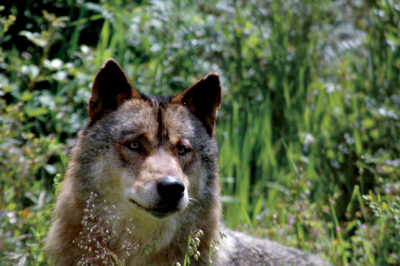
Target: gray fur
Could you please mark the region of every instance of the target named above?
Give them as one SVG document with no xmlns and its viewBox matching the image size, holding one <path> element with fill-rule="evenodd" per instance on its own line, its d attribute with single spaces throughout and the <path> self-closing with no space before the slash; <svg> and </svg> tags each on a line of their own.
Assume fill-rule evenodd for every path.
<svg viewBox="0 0 400 266">
<path fill-rule="evenodd" d="M 76 265 L 83 262 L 92 265 L 106 261 L 110 263 L 115 262 L 110 253 L 127 265 L 171 265 L 178 262 L 182 265 L 188 250 L 188 236 L 198 230 L 202 230 L 197 249 L 201 253 L 197 261 L 191 256 L 191 265 L 209 265 L 209 247 L 217 243 L 218 250 L 212 253 L 213 265 L 329 265 L 320 258 L 269 240 L 261 240 L 242 233 L 226 229 L 220 224 L 221 210 L 217 144 L 215 138 L 215 122 L 221 99 L 221 91 L 218 75 L 214 72 L 198 82 L 178 96 L 167 98 L 144 96 L 135 91 L 115 60 L 108 60 L 95 78 L 89 111 L 91 119 L 85 129 L 80 132 L 76 146 L 73 151 L 66 175 L 58 197 L 52 225 L 46 240 L 46 249 L 52 263 L 59 265 Z M 158 218 L 151 214 L 152 208 L 158 208 L 156 186 L 160 180 L 171 173 L 185 185 L 186 201 L 178 206 L 185 206 Z M 126 142 L 139 140 L 139 136 L 144 136 L 146 149 L 141 152 L 131 150 L 126 146 Z M 190 143 L 190 152 L 184 156 L 177 155 L 178 143 Z M 112 90 L 115 75 L 120 78 L 119 87 Z M 150 207 L 143 207 L 131 197 L 137 197 Z M 135 246 L 135 250 L 126 250 L 126 243 Z M 93 237 L 90 232 L 92 228 L 97 228 Z M 84 248 L 77 246 L 83 240 Z M 97 259 L 98 253 L 106 256 Z M 133 230 L 128 235 L 127 227 Z M 101 242 L 99 248 L 94 242 Z"/>
<path fill-rule="evenodd" d="M 221 241 L 221 247 L 229 246 L 229 251 L 225 251 L 225 247 L 221 252 L 221 256 L 225 256 L 224 265 L 238 266 L 245 265 L 274 265 L 278 266 L 283 265 L 296 265 L 300 266 L 311 265 L 328 265 L 330 264 L 316 256 L 305 253 L 297 249 L 285 246 L 271 240 L 255 238 L 240 232 L 230 230 L 224 228 L 222 232 L 224 235 Z"/>
</svg>

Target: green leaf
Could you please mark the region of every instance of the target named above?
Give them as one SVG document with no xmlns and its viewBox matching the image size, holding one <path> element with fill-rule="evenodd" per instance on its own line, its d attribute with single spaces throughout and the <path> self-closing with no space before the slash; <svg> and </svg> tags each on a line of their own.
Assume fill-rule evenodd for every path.
<svg viewBox="0 0 400 266">
<path fill-rule="evenodd" d="M 48 109 L 44 108 L 40 108 L 40 107 L 38 108 L 30 109 L 26 109 L 26 112 L 29 117 L 36 117 L 44 115 L 48 113 Z"/>
</svg>

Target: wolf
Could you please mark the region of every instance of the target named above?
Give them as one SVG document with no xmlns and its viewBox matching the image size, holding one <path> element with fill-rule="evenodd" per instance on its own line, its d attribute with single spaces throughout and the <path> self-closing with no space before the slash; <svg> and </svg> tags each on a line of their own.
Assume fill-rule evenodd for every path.
<svg viewBox="0 0 400 266">
<path fill-rule="evenodd" d="M 217 144 L 215 138 L 215 128 L 218 110 L 221 104 L 221 85 L 218 73 L 210 73 L 180 94 L 166 98 L 146 95 L 138 92 L 132 85 L 120 65 L 112 58 L 106 61 L 95 77 L 88 109 L 89 121 L 79 133 L 56 203 L 52 224 L 46 239 L 46 251 L 51 263 L 57 265 L 95 265 L 99 264 L 138 265 L 314 265 L 328 265 L 318 257 L 272 241 L 254 238 L 243 233 L 228 230 L 221 225 L 221 210 Z"/>
</svg>

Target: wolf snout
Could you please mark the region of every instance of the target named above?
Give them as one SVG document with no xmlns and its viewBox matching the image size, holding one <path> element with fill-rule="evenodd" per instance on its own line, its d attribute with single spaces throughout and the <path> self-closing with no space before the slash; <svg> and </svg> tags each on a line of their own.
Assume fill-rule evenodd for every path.
<svg viewBox="0 0 400 266">
<path fill-rule="evenodd" d="M 180 179 L 174 176 L 168 176 L 164 178 L 157 184 L 157 188 L 158 194 L 159 194 L 162 201 L 168 205 L 175 204 L 183 197 L 185 189 L 184 185 Z"/>
</svg>

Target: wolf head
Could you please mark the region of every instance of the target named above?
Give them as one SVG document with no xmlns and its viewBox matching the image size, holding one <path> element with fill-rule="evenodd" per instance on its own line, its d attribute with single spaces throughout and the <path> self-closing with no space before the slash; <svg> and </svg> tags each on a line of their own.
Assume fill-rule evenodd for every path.
<svg viewBox="0 0 400 266">
<path fill-rule="evenodd" d="M 175 97 L 163 98 L 144 95 L 135 90 L 122 69 L 114 59 L 108 59 L 97 75 L 93 84 L 89 107 L 89 124 L 81 134 L 79 142 L 80 152 L 76 152 L 80 166 L 78 170 L 82 185 L 87 191 L 93 190 L 109 202 L 117 204 L 123 216 L 142 217 L 158 220 L 167 218 L 185 211 L 192 203 L 201 209 L 208 209 L 207 205 L 212 204 L 219 193 L 218 180 L 217 148 L 214 136 L 217 114 L 221 101 L 221 89 L 218 74 L 211 73 Z"/>
</svg>

